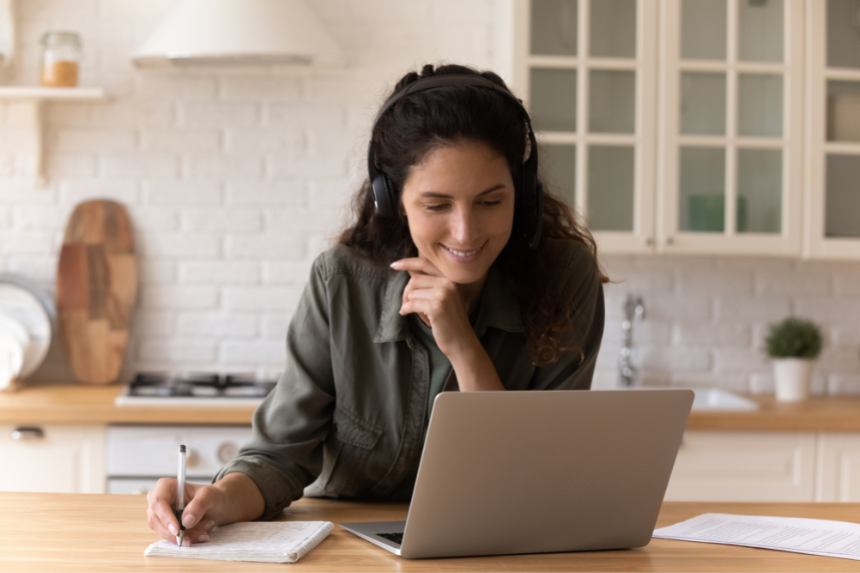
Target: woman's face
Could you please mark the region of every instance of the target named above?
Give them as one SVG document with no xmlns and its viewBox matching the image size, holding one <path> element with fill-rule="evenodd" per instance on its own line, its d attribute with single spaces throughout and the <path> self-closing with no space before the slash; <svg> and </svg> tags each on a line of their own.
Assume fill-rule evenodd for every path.
<svg viewBox="0 0 860 573">
<path fill-rule="evenodd" d="M 511 173 L 505 158 L 485 144 L 467 141 L 430 151 L 420 164 L 412 166 L 403 187 L 402 200 L 412 239 L 418 249 L 419 256 L 429 259 L 449 280 L 461 285 L 482 284 L 490 267 L 509 240 L 513 225 L 515 192 Z"/>
</svg>

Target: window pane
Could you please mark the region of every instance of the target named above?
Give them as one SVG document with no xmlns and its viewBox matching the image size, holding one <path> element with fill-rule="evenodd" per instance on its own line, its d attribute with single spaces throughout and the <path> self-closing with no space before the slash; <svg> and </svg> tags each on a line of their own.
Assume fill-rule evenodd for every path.
<svg viewBox="0 0 860 573">
<path fill-rule="evenodd" d="M 737 157 L 737 188 L 736 229 L 738 233 L 766 233 L 779 234 L 781 230 L 782 192 L 782 150 L 774 149 L 739 149 Z"/>
<path fill-rule="evenodd" d="M 634 164 L 635 152 L 633 147 L 621 146 L 588 146 L 588 209 L 587 218 L 590 229 L 608 231 L 633 231 L 634 184 Z"/>
<path fill-rule="evenodd" d="M 689 59 L 726 60 L 727 30 L 727 0 L 683 0 L 681 6 L 681 59 Z"/>
<path fill-rule="evenodd" d="M 783 62 L 784 18 L 784 0 L 760 0 L 756 1 L 738 0 L 739 46 L 739 59 L 744 61 Z"/>
<path fill-rule="evenodd" d="M 765 74 L 739 74 L 738 123 L 738 134 L 744 136 L 782 137 L 783 108 L 783 79 L 781 75 Z"/>
<path fill-rule="evenodd" d="M 685 134 L 695 134 L 724 135 L 726 131 L 726 74 L 720 73 L 681 72 L 680 115 L 680 133 Z"/>
<path fill-rule="evenodd" d="M 856 0 L 827 0 L 827 27 L 826 31 L 827 51 L 827 67 L 860 68 L 860 35 L 858 27 L 860 20 L 860 6 Z"/>
<path fill-rule="evenodd" d="M 577 42 L 578 4 L 577 0 L 531 0 L 531 53 L 538 55 L 562 55 L 575 56 L 577 52 Z"/>
<path fill-rule="evenodd" d="M 576 70 L 539 68 L 531 68 L 530 105 L 532 122 L 535 130 L 566 131 L 576 131 L 576 106 L 577 74 Z"/>
<path fill-rule="evenodd" d="M 576 145 L 554 145 L 541 145 L 540 153 L 541 176 L 549 190 L 561 198 L 571 207 L 575 207 L 576 149 Z"/>
<path fill-rule="evenodd" d="M 721 148 L 680 147 L 679 155 L 679 230 L 698 232 L 723 232 L 725 228 L 725 150 Z"/>
<path fill-rule="evenodd" d="M 860 82 L 831 80 L 827 84 L 827 141 L 860 141 Z"/>
<path fill-rule="evenodd" d="M 592 70 L 590 75 L 589 96 L 589 131 L 595 133 L 635 133 L 635 72 L 629 71 L 622 71 Z"/>
<path fill-rule="evenodd" d="M 590 9 L 590 55 L 594 57 L 605 57 L 636 58 L 636 0 L 600 0 L 591 2 Z"/>
<path fill-rule="evenodd" d="M 828 154 L 826 165 L 826 189 L 825 208 L 826 212 L 825 237 L 860 237 L 860 184 L 860 156 L 852 155 L 832 155 Z"/>
</svg>

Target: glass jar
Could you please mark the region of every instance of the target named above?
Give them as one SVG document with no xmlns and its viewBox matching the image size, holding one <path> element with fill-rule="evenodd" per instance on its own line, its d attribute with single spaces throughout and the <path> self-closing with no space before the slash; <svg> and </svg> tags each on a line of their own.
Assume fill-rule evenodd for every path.
<svg viewBox="0 0 860 573">
<path fill-rule="evenodd" d="M 74 87 L 78 85 L 79 65 L 81 57 L 81 40 L 79 34 L 69 31 L 48 31 L 41 38 L 42 56 L 40 72 L 40 85 L 48 87 Z"/>
</svg>

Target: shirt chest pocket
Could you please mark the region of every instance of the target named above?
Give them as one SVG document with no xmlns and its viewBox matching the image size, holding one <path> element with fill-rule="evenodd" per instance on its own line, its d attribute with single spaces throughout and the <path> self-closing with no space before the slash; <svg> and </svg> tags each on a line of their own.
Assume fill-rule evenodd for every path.
<svg viewBox="0 0 860 573">
<path fill-rule="evenodd" d="M 333 418 L 332 434 L 326 444 L 323 471 L 320 477 L 320 483 L 325 495 L 334 496 L 357 497 L 362 495 L 375 484 L 366 476 L 366 468 L 369 456 L 376 445 L 382 433 L 381 429 L 362 420 L 356 415 L 342 407 L 336 406 Z"/>
</svg>

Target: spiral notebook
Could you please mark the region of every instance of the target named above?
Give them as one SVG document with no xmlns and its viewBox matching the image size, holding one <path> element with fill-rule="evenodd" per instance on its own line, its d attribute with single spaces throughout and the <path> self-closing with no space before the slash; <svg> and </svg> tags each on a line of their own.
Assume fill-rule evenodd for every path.
<svg viewBox="0 0 860 573">
<path fill-rule="evenodd" d="M 294 563 L 310 551 L 326 538 L 334 528 L 334 524 L 326 521 L 310 521 L 304 522 L 284 521 L 282 522 L 241 522 L 215 528 L 209 535 L 209 541 L 186 547 L 180 547 L 166 540 L 161 540 L 149 546 L 145 552 L 145 556 L 236 561 L 267 562 L 276 563 Z"/>
</svg>

